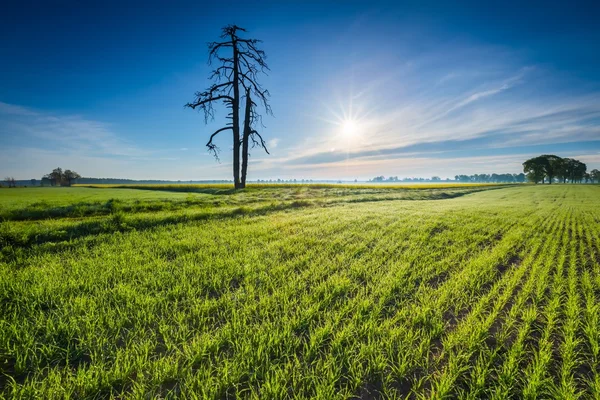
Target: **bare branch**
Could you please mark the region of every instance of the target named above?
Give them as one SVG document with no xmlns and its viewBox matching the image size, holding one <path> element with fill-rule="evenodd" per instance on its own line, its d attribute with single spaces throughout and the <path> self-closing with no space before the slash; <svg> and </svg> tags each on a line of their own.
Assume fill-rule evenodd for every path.
<svg viewBox="0 0 600 400">
<path fill-rule="evenodd" d="M 209 140 L 206 145 L 211 153 L 213 153 L 214 157 L 219 161 L 218 152 L 220 151 L 219 149 L 213 142 L 214 137 L 220 133 L 226 130 L 229 130 L 234 129 L 230 126 L 226 126 L 226 127 L 221 128 L 216 131 L 211 135 Z"/>
<path fill-rule="evenodd" d="M 270 70 L 264 58 L 265 57 L 260 54 L 255 53 L 248 51 L 241 51 L 240 54 L 243 57 L 248 57 L 252 59 L 260 66 L 263 73 L 265 73 L 265 70 Z"/>
<path fill-rule="evenodd" d="M 253 142 L 253 146 L 252 147 L 259 145 L 264 149 L 267 154 L 270 154 L 267 148 L 266 143 L 262 137 L 256 130 L 252 130 L 250 133 L 250 138 L 251 138 Z M 256 137 L 258 137 L 258 140 L 256 140 Z"/>
<path fill-rule="evenodd" d="M 218 81 L 219 82 L 224 75 L 231 82 L 234 68 L 230 66 L 224 65 L 223 65 L 218 68 L 213 71 L 212 71 L 211 75 L 209 79 Z"/>
<path fill-rule="evenodd" d="M 233 41 L 228 41 L 230 42 L 220 42 L 222 43 L 215 42 L 211 42 L 207 44 L 207 45 L 209 49 L 209 59 L 216 55 L 221 48 L 226 47 L 233 47 L 234 43 Z"/>
<path fill-rule="evenodd" d="M 225 99 L 229 101 L 233 101 L 233 98 L 229 96 L 225 95 L 220 95 L 216 97 L 211 97 L 206 99 L 200 100 L 195 101 L 197 102 L 192 103 L 188 103 L 184 106 L 194 109 L 207 103 L 208 103 L 220 100 Z"/>
</svg>

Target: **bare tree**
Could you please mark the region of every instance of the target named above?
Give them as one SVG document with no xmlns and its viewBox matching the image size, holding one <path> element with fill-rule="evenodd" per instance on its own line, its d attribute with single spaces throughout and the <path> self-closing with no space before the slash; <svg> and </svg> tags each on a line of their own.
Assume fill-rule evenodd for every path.
<svg viewBox="0 0 600 400">
<path fill-rule="evenodd" d="M 257 75 L 268 70 L 265 53 L 257 47 L 259 40 L 242 38 L 237 34 L 246 30 L 235 25 L 230 25 L 223 28 L 221 37 L 225 41 L 208 43 L 210 65 L 218 61 L 218 67 L 212 72 L 210 79 L 214 82 L 207 90 L 196 93 L 194 101 L 186 104 L 186 107 L 202 110 L 205 118 L 205 123 L 214 119 L 214 103 L 221 103 L 227 108 L 231 110 L 227 117 L 230 121 L 224 126 L 212 133 L 206 145 L 209 150 L 218 159 L 219 148 L 212 142 L 219 133 L 231 130 L 233 138 L 233 172 L 235 188 L 245 188 L 245 178 L 247 169 L 248 147 L 248 141 L 253 139 L 253 143 L 261 143 L 266 150 L 264 142 L 256 130 L 251 125 L 259 120 L 256 113 L 256 104 L 251 101 L 251 94 L 255 95 L 261 102 L 266 112 L 272 114 L 271 109 L 267 101 L 269 93 L 261 87 L 257 79 Z M 240 138 L 240 111 L 241 99 L 240 90 L 245 90 L 247 103 L 244 125 L 244 136 Z M 241 148 L 245 165 L 240 180 L 240 149 Z"/>
</svg>

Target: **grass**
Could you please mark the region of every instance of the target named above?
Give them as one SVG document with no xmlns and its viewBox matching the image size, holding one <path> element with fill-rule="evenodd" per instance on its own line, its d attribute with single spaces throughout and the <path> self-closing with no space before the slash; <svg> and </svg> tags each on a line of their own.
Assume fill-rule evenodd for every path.
<svg viewBox="0 0 600 400">
<path fill-rule="evenodd" d="M 0 397 L 15 398 L 407 398 L 591 398 L 600 396 L 600 212 L 597 201 L 600 186 L 586 185 L 421 188 L 335 187 L 255 187 L 235 193 L 221 187 L 187 188 L 193 192 L 104 188 L 18 189 L 0 191 L 0 245 Z"/>
</svg>

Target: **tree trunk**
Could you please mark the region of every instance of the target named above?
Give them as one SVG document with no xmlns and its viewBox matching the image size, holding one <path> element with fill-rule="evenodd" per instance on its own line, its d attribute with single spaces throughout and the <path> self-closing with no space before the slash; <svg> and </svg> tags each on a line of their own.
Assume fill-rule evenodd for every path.
<svg viewBox="0 0 600 400">
<path fill-rule="evenodd" d="M 239 106 L 240 102 L 239 85 L 239 65 L 237 45 L 235 40 L 232 35 L 233 47 L 233 91 L 234 91 L 232 108 L 233 148 L 233 165 L 234 185 L 235 189 L 240 188 L 240 145 Z"/>
<path fill-rule="evenodd" d="M 246 91 L 246 100 L 244 122 L 244 126 L 242 144 L 242 169 L 241 184 L 241 188 L 245 188 L 249 155 L 248 152 L 249 139 L 251 128 L 250 124 L 251 110 L 251 98 L 250 91 L 249 87 Z"/>
</svg>

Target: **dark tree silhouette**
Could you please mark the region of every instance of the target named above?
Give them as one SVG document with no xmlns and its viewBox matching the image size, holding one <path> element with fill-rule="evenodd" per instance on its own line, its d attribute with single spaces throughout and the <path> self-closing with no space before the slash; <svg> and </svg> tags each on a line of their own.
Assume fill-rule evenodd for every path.
<svg viewBox="0 0 600 400">
<path fill-rule="evenodd" d="M 245 187 L 248 153 L 248 143 L 251 139 L 254 144 L 259 144 L 266 150 L 266 146 L 263 139 L 253 126 L 262 120 L 256 110 L 257 104 L 252 101 L 251 95 L 258 99 L 267 114 L 273 114 L 268 103 L 269 92 L 262 88 L 257 78 L 260 73 L 265 73 L 268 69 L 265 52 L 258 48 L 259 40 L 241 38 L 238 33 L 247 31 L 235 25 L 230 25 L 223 28 L 221 37 L 225 41 L 209 43 L 209 63 L 218 62 L 218 67 L 212 72 L 210 79 L 214 82 L 207 90 L 196 93 L 194 101 L 185 105 L 190 108 L 202 110 L 205 118 L 205 123 L 214 119 L 214 103 L 221 103 L 231 110 L 227 117 L 230 121 L 224 126 L 212 133 L 206 145 L 218 160 L 219 148 L 212 142 L 219 133 L 231 130 L 233 138 L 233 172 L 235 189 Z M 245 91 L 246 104 L 243 137 L 240 137 L 240 122 L 241 90 Z M 242 176 L 240 180 L 240 149 L 243 157 Z"/>
<path fill-rule="evenodd" d="M 548 183 L 551 184 L 556 175 L 559 173 L 562 163 L 562 158 L 555 155 L 543 155 L 538 157 L 541 161 L 545 174 L 548 178 Z"/>
<path fill-rule="evenodd" d="M 584 179 L 587 169 L 587 165 L 577 160 L 569 158 L 565 158 L 561 160 L 560 169 L 560 176 L 565 184 L 569 180 L 571 183 L 580 182 Z"/>
<path fill-rule="evenodd" d="M 572 182 L 577 182 L 581 183 L 584 179 L 586 174 L 587 168 L 587 164 L 583 163 L 578 160 L 573 160 L 575 161 L 573 170 L 572 175 L 572 179 L 571 177 Z"/>
<path fill-rule="evenodd" d="M 63 171 L 60 167 L 54 169 L 51 173 L 47 175 L 51 182 L 52 186 L 61 185 L 63 181 L 64 176 Z"/>
<path fill-rule="evenodd" d="M 71 186 L 73 182 L 81 177 L 77 172 L 69 170 L 65 170 L 63 175 L 64 179 L 68 185 L 69 186 Z"/>
<path fill-rule="evenodd" d="M 82 177 L 76 172 L 68 169 L 63 171 L 61 167 L 55 168 L 52 172 L 42 177 L 41 185 L 44 186 L 45 183 L 49 183 L 53 186 L 70 186 L 73 182 Z"/>
<path fill-rule="evenodd" d="M 597 169 L 593 169 L 590 173 L 590 175 L 592 182 L 596 181 L 596 183 L 600 183 L 600 171 Z"/>
<path fill-rule="evenodd" d="M 586 179 L 586 174 L 587 168 L 586 164 L 574 159 L 566 158 L 562 158 L 555 155 L 543 155 L 526 160 L 523 164 L 524 170 L 527 174 L 528 179 L 536 183 L 540 182 L 544 183 L 546 177 L 550 185 L 556 177 L 565 184 L 568 180 L 572 183 L 580 183 Z M 587 181 L 591 178 L 591 174 Z"/>
<path fill-rule="evenodd" d="M 244 128 L 242 140 L 242 164 L 241 187 L 245 187 L 246 182 L 249 153 L 249 143 L 252 139 L 252 147 L 258 146 L 263 148 L 266 153 L 270 154 L 264 140 L 255 128 L 256 122 L 262 120 L 262 116 L 255 111 L 257 104 L 252 101 L 251 97 L 253 92 L 250 87 L 246 87 L 246 100 L 244 120 Z M 272 113 L 266 99 L 265 91 L 258 93 L 267 113 Z"/>
<path fill-rule="evenodd" d="M 536 184 L 541 181 L 544 183 L 545 173 L 545 166 L 547 163 L 545 159 L 540 156 L 527 160 L 523 163 L 524 171 L 526 174 L 528 179 Z"/>
</svg>

